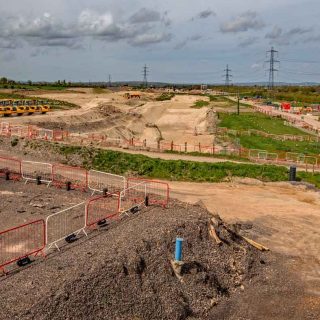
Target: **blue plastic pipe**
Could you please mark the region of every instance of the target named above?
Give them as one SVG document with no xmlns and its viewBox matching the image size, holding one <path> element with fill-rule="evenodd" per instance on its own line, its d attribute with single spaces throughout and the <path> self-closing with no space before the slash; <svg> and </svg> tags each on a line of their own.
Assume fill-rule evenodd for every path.
<svg viewBox="0 0 320 320">
<path fill-rule="evenodd" d="M 175 255 L 175 261 L 182 261 L 182 247 L 183 239 L 181 238 L 176 238 Z"/>
</svg>

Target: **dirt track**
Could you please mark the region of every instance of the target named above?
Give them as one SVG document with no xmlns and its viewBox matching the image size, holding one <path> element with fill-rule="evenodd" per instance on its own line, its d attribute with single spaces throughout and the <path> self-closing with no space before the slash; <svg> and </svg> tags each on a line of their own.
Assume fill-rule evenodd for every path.
<svg viewBox="0 0 320 320">
<path fill-rule="evenodd" d="M 22 124 L 26 123 L 38 125 L 47 128 L 61 128 L 76 132 L 84 133 L 89 132 L 98 132 L 106 134 L 113 138 L 121 137 L 128 138 L 134 137 L 141 140 L 146 139 L 151 142 L 155 142 L 160 139 L 169 141 L 173 140 L 177 143 L 183 143 L 196 144 L 200 142 L 205 145 L 211 145 L 213 140 L 212 134 L 208 131 L 212 126 L 213 114 L 209 112 L 209 108 L 205 107 L 199 109 L 191 108 L 198 99 L 199 101 L 199 96 L 179 95 L 168 101 L 154 101 L 159 94 L 143 94 L 141 99 L 128 100 L 122 96 L 125 91 L 121 92 L 95 94 L 86 89 L 79 91 L 56 92 L 37 95 L 42 98 L 48 98 L 61 100 L 78 104 L 82 108 L 73 110 L 55 111 L 46 115 L 38 115 L 9 118 L 5 119 L 5 121 Z M 208 97 L 201 97 L 201 100 L 208 100 Z"/>
<path fill-rule="evenodd" d="M 286 256 L 288 264 L 299 271 L 308 287 L 308 291 L 320 306 L 320 233 L 320 191 L 308 190 L 305 186 L 295 187 L 287 183 L 272 183 L 264 184 L 257 181 L 243 180 L 243 182 L 213 184 L 203 183 L 199 184 L 195 183 L 170 182 L 173 196 L 181 200 L 195 203 L 201 200 L 211 212 L 217 212 L 229 222 L 244 221 L 259 227 L 264 231 L 260 234 L 253 233 L 253 237 L 262 242 L 272 250 Z"/>
</svg>

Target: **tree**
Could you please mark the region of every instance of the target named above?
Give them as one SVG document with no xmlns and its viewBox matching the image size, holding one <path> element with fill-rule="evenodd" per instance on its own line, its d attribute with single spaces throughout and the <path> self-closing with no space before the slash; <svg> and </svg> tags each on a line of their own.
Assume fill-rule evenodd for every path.
<svg viewBox="0 0 320 320">
<path fill-rule="evenodd" d="M 0 83 L 3 84 L 7 84 L 8 83 L 8 79 L 6 77 L 2 77 L 1 79 L 0 77 Z"/>
</svg>

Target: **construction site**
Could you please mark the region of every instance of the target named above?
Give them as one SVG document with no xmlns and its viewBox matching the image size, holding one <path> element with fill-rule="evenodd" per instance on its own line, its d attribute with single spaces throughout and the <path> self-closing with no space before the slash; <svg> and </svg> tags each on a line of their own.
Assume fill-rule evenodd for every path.
<svg viewBox="0 0 320 320">
<path fill-rule="evenodd" d="M 153 90 L 73 88 L 61 91 L 22 92 L 26 100 L 34 100 L 33 105 L 48 105 L 48 112 L 18 115 L 13 108 L 11 114 L 0 118 L 0 307 L 0 319 L 283 319 L 318 319 L 320 314 L 319 220 L 319 141 L 318 120 L 279 110 L 258 99 L 243 99 L 239 102 L 232 96 L 208 90 L 175 92 L 162 89 Z M 16 100 L 8 108 L 27 107 L 27 103 Z M 55 107 L 55 101 L 61 101 L 59 108 Z"/>
</svg>

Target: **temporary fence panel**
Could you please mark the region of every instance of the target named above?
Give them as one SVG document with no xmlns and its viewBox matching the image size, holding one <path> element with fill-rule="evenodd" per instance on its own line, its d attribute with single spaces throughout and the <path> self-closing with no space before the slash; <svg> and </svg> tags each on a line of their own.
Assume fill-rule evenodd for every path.
<svg viewBox="0 0 320 320">
<path fill-rule="evenodd" d="M 304 161 L 305 164 L 317 165 L 318 163 L 318 159 L 316 157 L 310 156 L 305 156 Z"/>
<path fill-rule="evenodd" d="M 169 201 L 169 186 L 167 183 L 159 181 L 143 179 L 139 178 L 129 178 L 127 182 L 128 189 L 138 184 L 145 183 L 146 185 L 146 194 L 148 197 L 149 204 L 158 204 L 164 206 L 168 205 Z"/>
<path fill-rule="evenodd" d="M 10 124 L 6 122 L 1 122 L 0 125 L 0 133 L 1 135 L 5 135 L 5 136 L 10 134 Z"/>
<path fill-rule="evenodd" d="M 24 137 L 28 137 L 29 130 L 28 126 L 11 126 L 10 128 L 11 136 Z"/>
<path fill-rule="evenodd" d="M 86 202 L 83 202 L 66 209 L 50 215 L 46 219 L 46 246 L 48 250 L 54 246 L 59 250 L 58 243 L 63 240 L 72 235 L 76 236 L 83 231 L 86 235 L 85 228 L 85 212 Z"/>
<path fill-rule="evenodd" d="M 286 161 L 300 163 L 304 163 L 305 159 L 305 155 L 303 154 L 287 152 L 286 155 Z"/>
<path fill-rule="evenodd" d="M 147 185 L 144 181 L 139 181 L 139 183 L 131 181 L 133 182 L 129 183 L 128 182 L 128 186 L 127 189 L 126 189 L 120 193 L 120 198 L 119 211 L 122 212 L 127 212 L 137 207 L 139 207 L 145 203 L 147 194 Z"/>
<path fill-rule="evenodd" d="M 88 173 L 88 188 L 94 192 L 103 192 L 106 188 L 109 193 L 114 193 L 123 191 L 126 187 L 126 181 L 125 177 L 108 173 L 98 171 L 94 170 L 90 170 Z"/>
<path fill-rule="evenodd" d="M 54 134 L 53 130 L 45 129 L 37 129 L 37 133 L 36 137 L 39 139 L 48 140 L 53 140 L 54 138 Z"/>
<path fill-rule="evenodd" d="M 263 160 L 263 158 L 268 152 L 266 150 L 250 149 L 249 152 L 249 158 L 258 159 L 259 159 L 259 155 L 261 155 Z"/>
<path fill-rule="evenodd" d="M 71 184 L 71 188 L 80 189 L 84 190 L 83 191 L 87 188 L 88 184 L 88 171 L 82 168 L 69 166 L 59 165 L 53 165 L 53 184 L 57 187 L 62 187 L 69 183 Z"/>
<path fill-rule="evenodd" d="M 5 272 L 5 267 L 14 262 L 32 255 L 37 255 L 44 249 L 45 245 L 45 224 L 44 220 L 38 220 L 33 222 L 9 229 L 0 233 L 0 268 Z"/>
<path fill-rule="evenodd" d="M 119 213 L 120 205 L 120 193 L 114 194 L 108 193 L 108 194 L 94 198 L 88 200 L 86 207 L 86 227 L 90 227 L 96 224 L 105 220 L 117 217 Z"/>
<path fill-rule="evenodd" d="M 68 132 L 66 131 L 58 130 L 54 130 L 53 133 L 53 140 L 56 141 L 62 141 L 68 136 Z"/>
<path fill-rule="evenodd" d="M 267 155 L 267 159 L 265 160 L 274 161 L 278 161 L 279 157 L 280 156 L 276 153 L 268 153 Z"/>
<path fill-rule="evenodd" d="M 21 161 L 17 159 L 2 157 L 0 157 L 0 176 L 4 177 L 7 175 L 9 175 L 9 179 L 15 180 L 19 180 L 21 177 Z"/>
<path fill-rule="evenodd" d="M 48 163 L 35 162 L 31 161 L 22 161 L 21 164 L 22 177 L 27 181 L 25 182 L 32 181 L 39 181 L 50 184 L 52 181 L 53 177 L 52 168 L 52 164 Z"/>
</svg>

